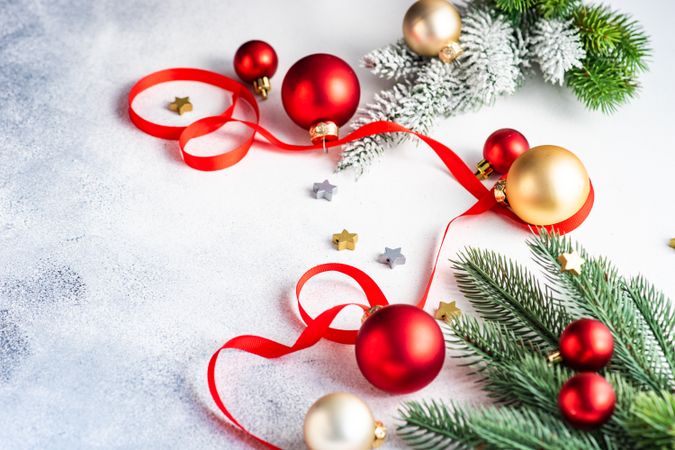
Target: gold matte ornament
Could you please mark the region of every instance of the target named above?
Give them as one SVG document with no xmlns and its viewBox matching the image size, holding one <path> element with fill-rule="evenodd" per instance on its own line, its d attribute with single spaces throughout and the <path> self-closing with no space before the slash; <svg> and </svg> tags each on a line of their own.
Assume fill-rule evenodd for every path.
<svg viewBox="0 0 675 450">
<path fill-rule="evenodd" d="M 584 166 L 577 156 L 562 147 L 550 145 L 544 145 L 531 148 L 516 159 L 509 170 L 506 180 L 506 198 L 514 213 L 527 223 L 540 226 L 555 224 L 567 219 L 579 211 L 586 201 L 590 192 L 590 182 L 588 174 Z"/>
<path fill-rule="evenodd" d="M 403 33 L 406 44 L 414 52 L 422 56 L 438 57 L 444 62 L 451 62 L 463 53 L 459 43 L 461 28 L 461 17 L 456 7 L 446 0 L 418 0 L 409 8 L 404 17 L 403 24 Z"/>
<path fill-rule="evenodd" d="M 671 239 L 670 238 L 669 245 L 670 247 L 675 249 L 675 238 Z"/>
<path fill-rule="evenodd" d="M 306 413 L 304 424 L 304 436 L 307 447 L 311 450 L 368 450 L 380 444 L 386 438 L 386 429 L 382 423 L 375 420 L 370 409 L 361 399 L 350 393 L 339 392 L 326 395 L 315 402 Z"/>
</svg>

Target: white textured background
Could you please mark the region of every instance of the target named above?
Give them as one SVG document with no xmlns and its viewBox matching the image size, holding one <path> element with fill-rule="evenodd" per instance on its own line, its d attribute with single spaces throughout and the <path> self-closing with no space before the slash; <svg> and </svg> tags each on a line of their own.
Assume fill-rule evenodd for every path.
<svg viewBox="0 0 675 450">
<path fill-rule="evenodd" d="M 13 1 L 1 0 L 0 9 L 0 448 L 245 448 L 251 443 L 213 415 L 205 384 L 205 364 L 212 351 L 229 337 L 250 332 L 291 343 L 301 328 L 289 306 L 295 281 L 309 266 L 334 260 L 354 264 L 372 275 L 392 301 L 414 302 L 421 292 L 443 225 L 472 200 L 447 174 L 430 150 L 410 144 L 389 151 L 381 163 L 356 183 L 352 174 L 332 175 L 336 155 L 287 155 L 257 148 L 237 167 L 213 173 L 192 171 L 179 160 L 176 143 L 160 141 L 135 129 L 127 119 L 125 99 L 132 82 L 148 72 L 173 66 L 194 66 L 232 74 L 231 58 L 239 44 L 251 38 L 262 38 L 274 44 L 281 60 L 271 99 L 262 106 L 263 124 L 290 141 L 303 142 L 306 134 L 290 122 L 280 106 L 279 87 L 285 70 L 297 59 L 312 52 L 332 52 L 356 65 L 361 54 L 399 38 L 401 18 L 410 2 L 401 0 L 292 1 Z M 675 293 L 675 251 L 666 245 L 675 232 L 672 170 L 675 164 L 672 16 L 675 6 L 672 1 L 634 2 L 623 0 L 610 3 L 635 15 L 652 36 L 654 55 L 639 98 L 610 117 L 587 111 L 565 90 L 530 79 L 520 92 L 483 111 L 446 120 L 433 134 L 471 162 L 478 160 L 485 136 L 498 127 L 521 129 L 532 145 L 552 143 L 574 150 L 586 163 L 598 194 L 594 211 L 585 225 L 573 234 L 593 252 L 608 255 L 625 273 L 642 273 L 671 296 Z M 222 355 L 221 387 L 234 413 L 252 429 L 284 447 L 300 448 L 303 413 L 316 398 L 330 391 L 347 390 L 362 396 L 393 429 L 396 407 L 402 400 L 440 397 L 482 402 L 465 371 L 449 359 L 438 381 L 414 395 L 393 398 L 370 387 L 357 370 L 351 348 L 323 342 L 312 349 L 272 362 L 233 353 Z M 525 233 L 491 215 L 458 223 L 443 254 L 449 258 L 465 245 L 490 247 L 526 261 Z M 344 283 L 316 282 L 309 287 L 307 300 L 314 299 L 318 307 L 343 300 L 355 292 Z M 458 297 L 447 262 L 443 264 L 434 285 L 431 302 Z M 384 246 L 402 246 L 409 263 L 392 271 L 374 260 Z M 335 252 L 329 236 L 345 227 L 361 235 L 356 252 Z M 329 177 L 341 190 L 332 204 L 310 198 L 311 183 Z M 195 99 L 209 94 L 196 86 L 177 86 L 153 98 L 159 105 L 183 89 Z M 359 68 L 365 102 L 385 84 Z M 218 105 L 207 99 L 196 105 L 202 114 Z"/>
</svg>

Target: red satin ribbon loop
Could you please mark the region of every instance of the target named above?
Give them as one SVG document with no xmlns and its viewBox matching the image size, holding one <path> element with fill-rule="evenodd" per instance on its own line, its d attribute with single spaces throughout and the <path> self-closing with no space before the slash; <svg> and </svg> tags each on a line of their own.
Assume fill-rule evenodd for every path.
<svg viewBox="0 0 675 450">
<path fill-rule="evenodd" d="M 191 167 L 201 170 L 218 170 L 237 164 L 248 152 L 257 134 L 278 148 L 287 151 L 311 151 L 323 148 L 323 143 L 311 145 L 296 145 L 283 142 L 259 124 L 260 113 L 256 99 L 246 86 L 220 74 L 198 69 L 177 68 L 156 72 L 141 79 L 132 89 L 129 95 L 129 114 L 132 121 L 137 127 L 149 134 L 166 139 L 177 139 L 183 159 Z M 219 394 L 215 379 L 216 366 L 220 352 L 227 349 L 236 349 L 265 358 L 276 358 L 308 348 L 323 339 L 350 345 L 355 343 L 358 330 L 335 329 L 330 326 L 340 312 L 351 305 L 366 311 L 373 306 L 385 306 L 389 303 L 378 285 L 363 271 L 345 264 L 331 263 L 313 267 L 300 278 L 296 287 L 297 304 L 300 315 L 306 326 L 293 345 L 289 346 L 258 336 L 246 335 L 232 338 L 213 354 L 209 363 L 207 376 L 210 393 L 220 411 L 236 426 L 258 442 L 268 448 L 277 449 L 274 445 L 250 432 L 236 420 L 226 407 Z M 166 126 L 145 120 L 133 110 L 134 98 L 143 91 L 161 82 L 188 80 L 202 82 L 217 86 L 232 93 L 233 99 L 232 105 L 220 115 L 201 119 L 185 127 Z M 428 145 L 440 158 L 453 176 L 477 201 L 463 213 L 451 220 L 445 228 L 425 290 L 416 305 L 424 309 L 438 264 L 444 242 L 454 221 L 462 217 L 479 215 L 490 210 L 508 218 L 517 224 L 532 231 L 538 227 L 525 223 L 509 209 L 497 204 L 492 190 L 485 187 L 474 175 L 472 170 L 447 146 L 425 135 L 415 132 L 395 123 L 381 121 L 367 124 L 338 140 L 325 142 L 326 147 L 340 146 L 365 137 L 388 133 L 407 133 L 416 136 Z M 332 307 L 313 318 L 307 312 L 300 300 L 302 288 L 313 277 L 324 272 L 339 272 L 353 279 L 363 290 L 368 304 L 354 303 L 341 304 Z M 234 148 L 212 156 L 197 156 L 186 150 L 189 141 L 217 130 L 229 122 L 237 122 L 251 129 L 251 135 Z M 576 214 L 561 223 L 542 227 L 563 234 L 578 227 L 590 213 L 594 200 L 594 192 L 592 184 L 586 202 Z M 251 106 L 255 114 L 255 122 L 239 120 L 233 117 L 238 100 L 243 100 Z"/>
</svg>

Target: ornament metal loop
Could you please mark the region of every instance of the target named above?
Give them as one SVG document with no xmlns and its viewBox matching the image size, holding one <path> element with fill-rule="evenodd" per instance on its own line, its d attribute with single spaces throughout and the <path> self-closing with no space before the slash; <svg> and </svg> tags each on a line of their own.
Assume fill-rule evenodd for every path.
<svg viewBox="0 0 675 450">
<path fill-rule="evenodd" d="M 263 100 L 267 99 L 268 93 L 271 89 L 271 84 L 269 78 L 266 76 L 254 80 L 253 85 L 255 92 L 261 96 Z"/>
<path fill-rule="evenodd" d="M 506 180 L 501 179 L 494 186 L 493 191 L 495 198 L 498 203 L 508 204 L 506 194 Z"/>
<path fill-rule="evenodd" d="M 483 180 L 488 178 L 492 174 L 494 170 L 490 164 L 486 159 L 482 159 L 481 161 L 476 164 L 476 170 L 474 174 L 478 179 Z"/>
<path fill-rule="evenodd" d="M 315 124 L 309 129 L 309 131 L 311 142 L 315 144 L 322 141 L 330 141 L 338 139 L 338 127 L 336 123 L 331 121 L 323 121 Z"/>
<path fill-rule="evenodd" d="M 439 59 L 444 63 L 449 63 L 454 61 L 464 53 L 463 49 L 458 42 L 452 42 L 446 46 L 441 49 L 438 54 Z"/>
<path fill-rule="evenodd" d="M 382 305 L 376 305 L 371 307 L 364 311 L 364 313 L 361 319 L 361 323 L 363 324 L 366 320 L 376 312 L 384 308 L 383 307 Z"/>
<path fill-rule="evenodd" d="M 385 442 L 387 435 L 387 429 L 382 421 L 377 420 L 376 422 L 375 420 L 374 439 L 372 444 L 372 448 L 377 448 L 381 446 Z"/>
</svg>

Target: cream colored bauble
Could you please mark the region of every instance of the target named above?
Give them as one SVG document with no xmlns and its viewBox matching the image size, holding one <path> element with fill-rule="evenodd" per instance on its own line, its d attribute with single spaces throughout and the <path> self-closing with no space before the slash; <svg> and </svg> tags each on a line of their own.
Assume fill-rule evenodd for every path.
<svg viewBox="0 0 675 450">
<path fill-rule="evenodd" d="M 380 423 L 376 422 L 369 407 L 360 399 L 352 394 L 340 392 L 326 395 L 315 402 L 310 408 L 305 416 L 304 429 L 305 442 L 310 450 L 366 450 L 371 449 L 378 438 L 385 438 L 381 434 L 383 428 Z"/>
</svg>

